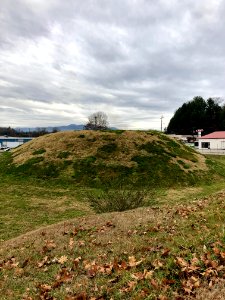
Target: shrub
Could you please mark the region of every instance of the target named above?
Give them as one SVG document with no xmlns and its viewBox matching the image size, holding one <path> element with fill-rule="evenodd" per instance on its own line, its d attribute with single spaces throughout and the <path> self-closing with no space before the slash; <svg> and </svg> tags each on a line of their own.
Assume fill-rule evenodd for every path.
<svg viewBox="0 0 225 300">
<path fill-rule="evenodd" d="M 119 135 L 123 133 L 124 131 L 125 133 L 125 130 L 121 130 L 117 129 L 118 130 L 114 130 L 113 133 L 115 133 Z"/>
<path fill-rule="evenodd" d="M 98 140 L 97 139 L 96 137 L 91 137 L 87 138 L 88 143 L 89 142 L 93 142 L 93 143 Z"/>
<path fill-rule="evenodd" d="M 86 185 L 90 187 L 99 187 L 102 185 L 108 185 L 109 183 L 118 184 L 125 178 L 128 184 L 134 168 L 121 165 L 108 165 L 101 161 L 97 161 L 97 158 L 94 156 L 90 156 L 82 159 L 76 159 L 73 164 L 74 172 L 72 176 L 77 182 Z"/>
<path fill-rule="evenodd" d="M 145 202 L 145 198 L 147 194 L 146 190 L 136 189 L 131 188 L 133 187 L 128 186 L 124 187 L 120 186 L 121 187 L 116 187 L 109 189 L 94 191 L 89 191 L 86 196 L 92 208 L 98 213 L 110 212 L 117 211 L 123 211 L 133 209 L 139 207 L 144 206 Z"/>
<path fill-rule="evenodd" d="M 117 150 L 118 147 L 117 144 L 112 142 L 113 143 L 106 144 L 99 148 L 98 148 L 97 152 L 97 156 L 100 158 L 106 158 Z"/>
<path fill-rule="evenodd" d="M 60 152 L 57 156 L 59 158 L 64 159 L 62 158 L 67 158 L 70 154 L 70 152 L 68 151 L 64 151 Z"/>
<path fill-rule="evenodd" d="M 42 157 L 36 157 L 30 159 L 23 164 L 18 166 L 14 167 L 14 170 L 15 174 L 26 175 L 37 177 L 39 178 L 54 177 L 54 178 L 58 176 L 59 175 L 59 171 L 62 166 L 58 165 L 53 164 L 55 163 L 44 163 L 40 164 L 38 163 L 43 162 L 44 158 Z"/>
<path fill-rule="evenodd" d="M 45 153 L 47 151 L 44 149 L 40 149 L 36 150 L 31 154 L 36 155 L 37 155 Z"/>
<path fill-rule="evenodd" d="M 27 160 L 24 164 L 23 164 L 19 166 L 24 166 L 28 167 L 33 166 L 33 165 L 41 162 L 44 161 L 44 157 L 40 156 L 36 157 L 33 157 Z"/>
<path fill-rule="evenodd" d="M 181 160 L 176 161 L 181 165 L 182 165 L 183 168 L 188 169 L 191 167 L 183 161 Z"/>
<path fill-rule="evenodd" d="M 108 154 L 112 153 L 117 150 L 117 144 L 115 143 L 108 143 L 110 144 L 106 144 L 99 148 L 98 151 L 108 153 L 110 153 Z"/>
<path fill-rule="evenodd" d="M 3 152 L 2 154 L 1 152 L 0 159 L 0 173 L 4 174 L 10 171 L 13 161 L 12 153 L 8 152 Z"/>
<path fill-rule="evenodd" d="M 138 148 L 140 149 L 138 150 L 145 150 L 149 153 L 157 155 L 162 155 L 163 150 L 161 145 L 160 145 L 156 142 L 148 142 L 148 143 L 140 145 Z"/>
</svg>

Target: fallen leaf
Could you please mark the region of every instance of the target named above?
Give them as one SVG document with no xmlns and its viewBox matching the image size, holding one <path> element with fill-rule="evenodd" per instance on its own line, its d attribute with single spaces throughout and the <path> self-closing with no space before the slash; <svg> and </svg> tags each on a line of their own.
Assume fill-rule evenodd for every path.
<svg viewBox="0 0 225 300">
<path fill-rule="evenodd" d="M 163 249 L 162 253 L 162 257 L 164 257 L 168 256 L 168 255 L 170 251 L 170 249 L 166 248 L 167 249 Z"/>
<path fill-rule="evenodd" d="M 39 268 L 43 267 L 48 261 L 48 256 L 45 256 L 41 262 L 37 262 L 39 263 L 37 264 Z"/>
<path fill-rule="evenodd" d="M 133 256 L 131 256 L 127 259 L 129 259 L 129 266 L 131 267 L 135 267 L 141 264 L 143 261 L 142 259 L 138 261 L 135 260 L 137 259 Z"/>
<path fill-rule="evenodd" d="M 180 257 L 176 257 L 176 261 L 177 265 L 178 265 L 183 268 L 183 267 L 187 267 L 188 265 L 188 264 L 184 259 Z"/>
<path fill-rule="evenodd" d="M 55 247 L 56 249 L 56 245 L 53 240 L 45 240 L 45 244 L 42 249 L 42 252 L 45 253 L 50 251 L 54 249 Z"/>
<path fill-rule="evenodd" d="M 176 281 L 172 279 L 169 279 L 165 278 L 162 280 L 162 284 L 165 285 L 170 285 L 175 283 Z"/>
<path fill-rule="evenodd" d="M 151 283 L 152 286 L 156 289 L 160 288 L 159 287 L 159 286 L 156 280 L 155 279 L 151 279 L 150 283 Z"/>
<path fill-rule="evenodd" d="M 163 264 L 160 260 L 156 259 L 152 262 L 152 264 L 155 268 L 156 270 L 164 266 L 163 265 Z"/>
<path fill-rule="evenodd" d="M 74 246 L 74 239 L 71 237 L 69 241 L 69 249 L 72 250 Z"/>
<path fill-rule="evenodd" d="M 61 264 L 65 264 L 63 263 L 67 262 L 68 259 L 67 256 L 64 255 L 62 256 L 58 259 L 58 262 Z"/>
<path fill-rule="evenodd" d="M 80 260 L 81 262 L 81 257 L 78 257 L 74 259 L 73 262 L 76 268 L 77 267 L 78 267 Z"/>
<path fill-rule="evenodd" d="M 148 272 L 145 268 L 144 273 L 144 277 L 145 279 L 149 279 L 152 278 L 154 271 L 153 270 L 149 271 Z"/>
</svg>

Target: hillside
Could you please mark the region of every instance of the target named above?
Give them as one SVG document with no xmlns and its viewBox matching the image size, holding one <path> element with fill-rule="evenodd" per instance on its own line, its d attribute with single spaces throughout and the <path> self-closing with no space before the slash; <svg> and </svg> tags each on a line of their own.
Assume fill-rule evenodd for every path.
<svg viewBox="0 0 225 300">
<path fill-rule="evenodd" d="M 93 131 L 69 131 L 50 134 L 37 138 L 12 151 L 12 161 L 15 173 L 43 178 L 59 178 L 73 181 L 80 184 L 97 187 L 103 184 L 112 184 L 120 182 L 127 183 L 131 183 L 136 186 L 157 186 L 190 185 L 194 184 L 204 177 L 207 173 L 208 168 L 205 161 L 205 157 L 197 153 L 190 148 L 163 134 L 157 132 L 125 131 L 107 131 L 103 132 Z M 12 172 L 13 168 L 9 170 Z"/>
<path fill-rule="evenodd" d="M 51 134 L 37 138 L 10 152 L 0 155 L 0 279 L 1 299 L 46 300 L 56 300 L 155 299 L 160 300 L 177 299 L 221 300 L 225 298 L 224 278 L 225 260 L 224 214 L 225 184 L 225 157 L 213 157 L 207 158 L 173 139 L 159 132 L 117 131 L 94 132 L 90 131 L 75 132 L 71 131 Z M 100 214 L 95 214 L 87 195 L 96 193 L 98 199 L 102 194 L 117 200 L 121 190 L 129 201 L 129 189 L 139 192 L 145 191 L 143 206 L 132 210 Z"/>
</svg>

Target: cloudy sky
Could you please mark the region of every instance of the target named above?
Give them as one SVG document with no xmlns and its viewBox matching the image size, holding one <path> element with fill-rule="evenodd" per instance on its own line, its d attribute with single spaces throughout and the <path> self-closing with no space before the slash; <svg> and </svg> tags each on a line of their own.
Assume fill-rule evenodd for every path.
<svg viewBox="0 0 225 300">
<path fill-rule="evenodd" d="M 163 128 L 167 125 L 175 110 L 185 102 L 198 95 L 209 97 L 225 97 L 225 0 L 71 0 L 0 0 L 0 126 L 19 126 L 32 127 L 66 125 L 73 123 L 78 124 L 86 124 L 88 115 L 97 111 L 103 111 L 108 115 L 111 126 L 128 129 L 160 129 L 160 117 L 164 115 Z"/>
</svg>

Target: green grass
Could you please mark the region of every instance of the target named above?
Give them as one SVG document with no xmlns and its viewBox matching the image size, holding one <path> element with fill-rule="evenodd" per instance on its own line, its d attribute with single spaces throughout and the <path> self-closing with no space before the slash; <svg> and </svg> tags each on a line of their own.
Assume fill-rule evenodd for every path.
<svg viewBox="0 0 225 300">
<path fill-rule="evenodd" d="M 59 158 L 63 159 L 64 158 L 68 158 L 68 157 L 71 153 L 68 151 L 64 151 L 60 152 L 57 156 Z"/>
<path fill-rule="evenodd" d="M 33 153 L 33 155 L 36 155 L 45 153 L 47 151 L 44 149 L 37 149 L 39 150 L 35 150 Z"/>
<path fill-rule="evenodd" d="M 87 203 L 83 202 L 80 196 L 81 191 L 72 185 L 65 185 L 51 181 L 46 181 L 29 178 L 20 178 L 12 176 L 8 176 L 0 175 L 0 187 L 1 191 L 0 198 L 0 240 L 5 240 L 37 228 L 69 219 L 87 214 L 89 210 Z"/>
<path fill-rule="evenodd" d="M 102 146 L 103 147 L 98 148 L 97 155 L 100 157 L 105 158 L 114 153 L 118 148 L 117 144 L 115 143 L 109 143 Z"/>
</svg>

